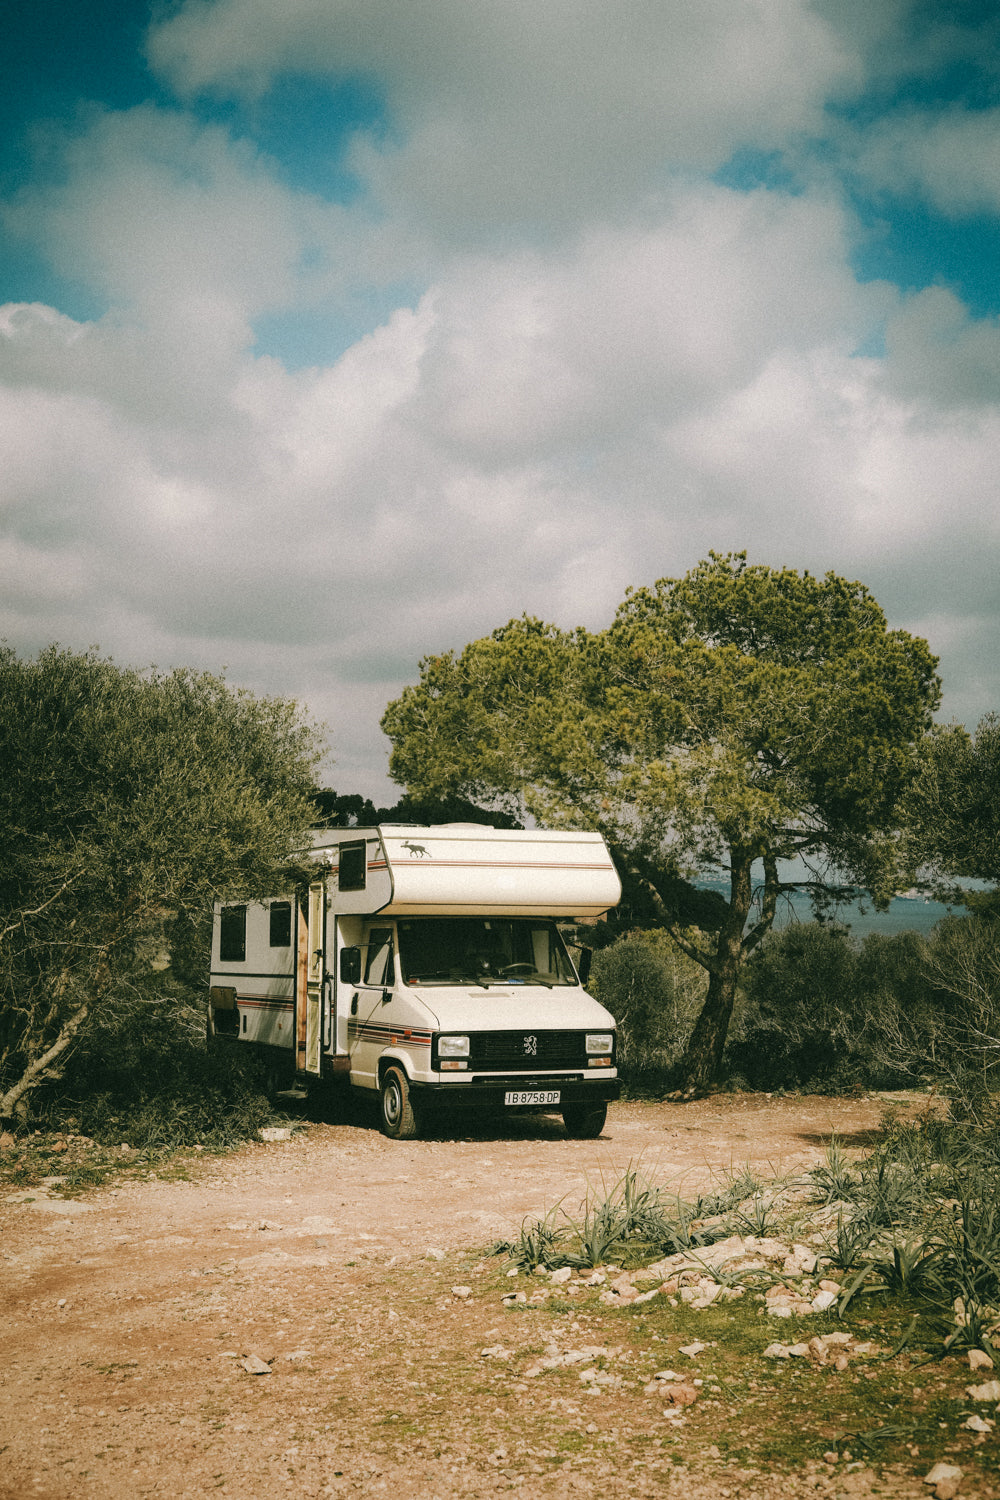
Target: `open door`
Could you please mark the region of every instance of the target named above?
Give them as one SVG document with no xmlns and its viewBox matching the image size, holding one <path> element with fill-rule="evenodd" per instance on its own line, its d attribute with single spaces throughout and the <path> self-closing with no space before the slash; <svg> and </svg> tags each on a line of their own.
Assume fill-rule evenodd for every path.
<svg viewBox="0 0 1000 1500">
<path fill-rule="evenodd" d="M 322 1008 L 324 988 L 326 892 L 324 883 L 318 882 L 309 886 L 304 908 L 300 902 L 298 911 L 296 982 L 296 1070 L 319 1077 L 321 1070 Z"/>
</svg>

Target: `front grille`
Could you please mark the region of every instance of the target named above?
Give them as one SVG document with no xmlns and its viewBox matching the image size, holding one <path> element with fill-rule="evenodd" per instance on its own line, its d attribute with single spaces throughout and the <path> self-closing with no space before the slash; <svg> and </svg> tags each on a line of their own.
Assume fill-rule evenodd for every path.
<svg viewBox="0 0 1000 1500">
<path fill-rule="evenodd" d="M 470 1035 L 469 1071 L 536 1072 L 540 1070 L 587 1067 L 584 1032 L 547 1031 L 526 1031 L 475 1032 Z"/>
</svg>

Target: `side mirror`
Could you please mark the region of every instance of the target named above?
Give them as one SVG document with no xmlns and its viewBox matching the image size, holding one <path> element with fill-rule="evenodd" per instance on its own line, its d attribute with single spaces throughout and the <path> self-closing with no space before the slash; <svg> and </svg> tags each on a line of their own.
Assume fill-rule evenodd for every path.
<svg viewBox="0 0 1000 1500">
<path fill-rule="evenodd" d="M 350 985 L 359 985 L 361 978 L 361 948 L 356 946 L 350 946 L 341 949 L 339 963 L 339 978 L 342 983 Z"/>
<path fill-rule="evenodd" d="M 590 948 L 585 947 L 581 949 L 577 967 L 580 980 L 582 985 L 586 985 L 590 975 L 593 952 Z"/>
</svg>

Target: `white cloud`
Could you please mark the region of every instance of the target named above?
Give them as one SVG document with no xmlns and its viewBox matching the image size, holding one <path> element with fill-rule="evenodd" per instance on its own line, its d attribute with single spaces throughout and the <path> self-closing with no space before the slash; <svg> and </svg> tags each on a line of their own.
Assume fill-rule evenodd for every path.
<svg viewBox="0 0 1000 1500">
<path fill-rule="evenodd" d="M 1000 400 L 1000 320 L 993 318 L 973 319 L 954 293 L 942 287 L 930 287 L 906 300 L 888 321 L 886 332 L 889 377 L 894 392 L 905 399 L 921 400 L 932 408 L 968 407 L 995 407 Z"/>
<path fill-rule="evenodd" d="M 287 188 L 255 150 L 175 109 L 98 113 L 52 146 L 58 173 L 20 194 L 8 217 L 108 300 L 107 316 L 87 324 L 35 303 L 0 308 L 0 633 L 29 648 L 54 638 L 79 648 L 95 641 L 122 660 L 230 668 L 235 681 L 304 697 L 332 726 L 340 786 L 380 792 L 378 716 L 426 653 L 461 644 L 525 610 L 568 625 L 606 623 L 627 586 L 685 571 L 710 549 L 747 548 L 754 560 L 861 576 L 900 622 L 939 622 L 958 675 L 997 700 L 998 669 L 974 650 L 992 615 L 993 497 L 1000 445 L 999 332 L 940 289 L 903 300 L 886 284 L 858 285 L 850 269 L 852 222 L 830 189 L 736 193 L 700 177 L 742 141 L 767 148 L 811 127 L 827 90 L 852 76 L 849 54 L 804 3 L 534 6 L 450 0 L 399 6 L 384 0 L 224 0 L 183 7 L 151 37 L 158 66 L 186 87 L 264 86 L 281 68 L 376 71 L 386 88 L 397 133 L 356 147 L 383 217 L 367 201 L 336 207 Z M 303 316 L 407 270 L 417 292 L 332 362 L 294 371 L 254 351 L 254 326 L 287 308 Z"/>
<path fill-rule="evenodd" d="M 705 186 L 671 193 L 658 214 L 615 230 L 595 230 L 572 249 L 461 264 L 436 294 L 434 330 L 423 363 L 421 402 L 434 413 L 426 418 L 460 450 L 488 463 L 497 454 L 529 461 L 541 450 L 591 453 L 595 445 L 636 438 L 715 393 L 747 382 L 775 348 L 839 341 L 847 351 L 865 336 L 888 294 L 882 286 L 859 289 L 846 268 L 844 217 L 829 202 L 759 193 L 745 195 Z"/>
<path fill-rule="evenodd" d="M 857 74 L 851 51 L 803 0 L 755 0 L 735 6 L 727 0 L 624 0 L 611 8 L 602 0 L 540 6 L 532 0 L 409 0 L 294 0 L 279 7 L 269 0 L 191 0 L 151 32 L 148 51 L 155 66 L 181 91 L 221 90 L 263 92 L 281 71 L 373 77 L 387 100 L 389 127 L 380 139 L 358 139 L 352 162 L 389 210 L 464 242 L 489 226 L 508 237 L 526 223 L 573 227 L 592 214 L 611 212 L 661 184 L 669 167 L 715 168 L 740 144 L 770 150 L 819 123 L 824 98 L 833 85 Z"/>
<path fill-rule="evenodd" d="M 955 108 L 945 113 L 914 111 L 890 115 L 857 135 L 855 144 L 857 172 L 870 187 L 900 195 L 918 195 L 949 216 L 994 212 L 1000 209 L 1000 109 L 984 109 L 972 112 Z"/>
<path fill-rule="evenodd" d="M 150 332 L 120 318 L 83 326 L 37 305 L 0 311 L 0 461 L 5 475 L 2 632 L 22 641 L 99 642 L 121 659 L 222 665 L 257 688 L 301 695 L 333 723 L 338 782 L 379 790 L 377 716 L 427 652 L 458 645 L 525 610 L 570 625 L 606 622 L 627 585 L 683 571 L 711 548 L 747 547 L 756 560 L 851 573 L 877 586 L 902 570 L 920 582 L 913 615 L 948 597 L 948 579 L 929 586 L 925 558 L 940 558 L 949 537 L 975 548 L 998 453 L 996 406 L 950 407 L 932 391 L 914 395 L 917 372 L 944 343 L 970 368 L 983 330 L 931 296 L 900 305 L 886 287 L 858 288 L 846 269 L 845 220 L 828 201 L 685 187 L 631 225 L 595 231 L 556 252 L 455 260 L 415 310 L 403 308 L 331 366 L 293 372 L 244 348 L 229 351 L 210 399 L 201 410 L 158 412 L 149 394 L 174 366 Z M 888 316 L 888 358 L 855 358 L 851 349 Z M 146 397 L 136 402 L 132 379 L 146 360 Z"/>
</svg>

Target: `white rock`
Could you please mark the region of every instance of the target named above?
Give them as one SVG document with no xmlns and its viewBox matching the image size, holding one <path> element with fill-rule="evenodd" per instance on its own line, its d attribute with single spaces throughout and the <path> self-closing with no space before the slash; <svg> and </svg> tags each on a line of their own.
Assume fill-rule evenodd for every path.
<svg viewBox="0 0 1000 1500">
<path fill-rule="evenodd" d="M 550 1279 L 552 1283 L 561 1284 L 569 1281 L 572 1277 L 572 1267 L 562 1267 L 552 1271 Z"/>
<path fill-rule="evenodd" d="M 693 1359 L 706 1348 L 706 1344 L 696 1341 L 686 1346 L 682 1346 L 679 1350 L 679 1352 Z"/>
<path fill-rule="evenodd" d="M 439 1262 L 443 1261 L 446 1257 L 445 1253 L 442 1249 L 435 1247 L 429 1247 L 425 1253 L 425 1258 L 432 1261 Z M 518 1273 L 516 1269 L 507 1273 L 509 1275 L 516 1276 Z"/>
<path fill-rule="evenodd" d="M 993 1359 L 984 1351 L 977 1349 L 970 1349 L 968 1352 L 968 1358 L 970 1369 L 974 1371 L 980 1369 L 993 1369 Z"/>
<path fill-rule="evenodd" d="M 292 1133 L 291 1127 L 262 1127 L 259 1131 L 260 1139 L 266 1142 L 276 1142 L 290 1140 Z"/>
<path fill-rule="evenodd" d="M 933 1487 L 937 1500 L 951 1500 L 956 1495 L 963 1476 L 963 1469 L 939 1461 L 924 1478 L 924 1484 Z"/>
<path fill-rule="evenodd" d="M 812 1300 L 811 1305 L 815 1312 L 824 1312 L 836 1304 L 837 1300 L 837 1294 L 828 1290 L 818 1292 Z"/>
<path fill-rule="evenodd" d="M 270 1365 L 256 1354 L 250 1354 L 242 1360 L 242 1366 L 247 1373 L 253 1375 L 268 1375 L 272 1373 Z"/>
<path fill-rule="evenodd" d="M 991 1432 L 994 1428 L 995 1424 L 993 1420 L 980 1418 L 978 1415 L 972 1415 L 964 1422 L 963 1427 L 973 1432 L 983 1434 Z"/>
<path fill-rule="evenodd" d="M 1000 1380 L 992 1380 L 977 1386 L 968 1385 L 965 1392 L 975 1401 L 1000 1401 Z"/>
</svg>

